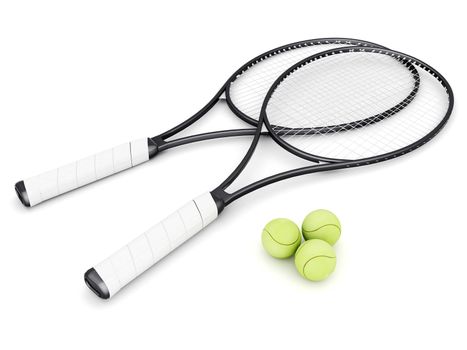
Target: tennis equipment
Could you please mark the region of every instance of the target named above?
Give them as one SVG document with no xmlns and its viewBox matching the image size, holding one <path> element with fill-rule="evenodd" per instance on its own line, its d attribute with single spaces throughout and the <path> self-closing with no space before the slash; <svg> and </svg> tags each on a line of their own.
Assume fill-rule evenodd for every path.
<svg viewBox="0 0 467 350">
<path fill-rule="evenodd" d="M 154 157 L 160 152 L 183 145 L 195 142 L 219 138 L 250 135 L 255 135 L 255 128 L 237 129 L 216 131 L 183 137 L 176 139 L 169 139 L 193 124 L 202 117 L 219 101 L 224 99 L 232 112 L 238 117 L 250 125 L 257 126 L 261 104 L 269 88 L 274 81 L 282 72 L 293 64 L 312 54 L 331 48 L 353 45 L 370 46 L 380 46 L 373 43 L 355 39 L 337 38 L 323 38 L 297 42 L 276 48 L 254 58 L 235 71 L 227 81 L 208 103 L 199 111 L 185 121 L 160 135 L 150 138 L 144 138 L 125 143 L 88 157 L 36 176 L 15 183 L 15 190 L 22 203 L 27 207 L 31 207 L 44 201 L 143 163 Z"/>
<path fill-rule="evenodd" d="M 263 100 L 257 127 L 251 144 L 245 156 L 232 172 L 219 186 L 189 202 L 149 230 L 85 273 L 85 282 L 101 298 L 111 298 L 123 287 L 174 249 L 215 220 L 225 207 L 249 193 L 276 182 L 301 175 L 380 163 L 401 156 L 421 147 L 437 135 L 450 118 L 454 102 L 453 92 L 445 78 L 431 66 L 409 55 L 386 49 L 357 46 L 332 49 L 312 55 L 291 66 L 274 81 Z M 228 188 L 242 172 L 250 160 L 262 135 L 264 125 L 270 137 L 287 152 L 317 164 L 288 170 L 265 178 L 229 193 Z M 269 156 L 272 162 L 277 159 Z"/>
<path fill-rule="evenodd" d="M 341 233 L 341 225 L 339 220 L 335 214 L 328 210 L 322 209 L 318 209 L 308 214 L 305 218 L 302 225 L 302 233 L 305 240 L 314 239 L 320 239 L 325 241 L 331 245 L 333 245 L 339 240 Z"/>
<path fill-rule="evenodd" d="M 283 218 L 277 218 L 279 219 L 274 219 L 267 223 L 262 232 L 262 243 L 265 250 L 273 257 L 283 259 L 293 256 L 301 242 L 301 234 L 297 225 L 291 220 Z"/>
<path fill-rule="evenodd" d="M 317 239 L 310 239 L 312 240 L 305 241 L 298 249 L 295 255 L 295 266 L 302 277 L 312 281 L 321 281 L 325 279 L 334 271 L 336 264 L 336 255 L 331 245 L 323 240 Z"/>
</svg>

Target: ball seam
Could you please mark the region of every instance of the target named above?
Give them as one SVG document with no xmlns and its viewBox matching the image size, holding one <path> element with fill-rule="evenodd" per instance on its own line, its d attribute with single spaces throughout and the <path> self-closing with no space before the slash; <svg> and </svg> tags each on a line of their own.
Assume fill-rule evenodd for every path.
<svg viewBox="0 0 467 350">
<path fill-rule="evenodd" d="M 309 230 L 302 228 L 302 231 L 305 233 L 311 233 L 319 230 L 324 227 L 329 226 L 333 226 L 340 230 L 342 229 L 340 227 L 334 224 L 326 224 L 324 225 L 319 227 L 313 230 Z"/>
<path fill-rule="evenodd" d="M 264 229 L 265 232 L 270 236 L 273 241 L 281 245 L 287 246 L 291 246 L 296 244 L 300 239 L 300 235 L 298 235 L 298 238 L 293 242 L 289 244 L 287 243 L 282 243 L 276 240 L 267 229 Z"/>
<path fill-rule="evenodd" d="M 335 255 L 334 257 L 325 255 L 317 255 L 319 256 L 314 256 L 314 257 L 306 261 L 303 265 L 302 271 L 302 275 L 306 276 L 305 275 L 305 268 L 308 263 L 317 258 L 325 258 L 336 259 Z"/>
</svg>

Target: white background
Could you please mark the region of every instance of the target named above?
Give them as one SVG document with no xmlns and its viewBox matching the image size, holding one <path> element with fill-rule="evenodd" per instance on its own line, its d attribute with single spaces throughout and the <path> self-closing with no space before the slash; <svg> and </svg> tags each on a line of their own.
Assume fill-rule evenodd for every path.
<svg viewBox="0 0 467 350">
<path fill-rule="evenodd" d="M 467 284 L 467 235 L 465 215 L 466 182 L 465 157 L 467 125 L 464 104 L 466 89 L 464 30 L 466 17 L 460 2 L 370 1 L 239 1 L 171 1 L 2 1 L 0 7 L 0 247 L 0 349 L 48 348 L 55 349 L 287 348 L 333 349 L 466 348 Z M 438 68 L 452 84 L 457 100 L 451 121 L 437 138 L 411 155 L 377 166 L 307 176 L 283 182 L 249 195 L 227 208 L 220 219 L 109 301 L 98 300 L 84 285 L 82 275 L 90 267 L 196 195 L 214 188 L 230 171 L 246 150 L 248 139 L 213 141 L 172 150 L 144 165 L 30 209 L 23 208 L 12 191 L 16 181 L 137 137 L 154 136 L 188 117 L 206 102 L 237 67 L 261 52 L 293 41 L 339 35 L 369 40 L 414 55 Z M 280 261 L 268 257 L 259 243 L 262 226 L 273 217 L 288 217 L 299 223 L 308 212 L 317 208 L 329 208 L 342 219 L 343 235 L 336 247 L 338 259 L 337 271 L 324 283 L 311 283 L 299 277 L 292 260 Z M 240 182 L 246 183 L 276 170 L 277 146 L 265 141 L 260 148 L 264 159 L 255 158 Z M 241 126 L 225 105 L 220 105 L 192 131 Z M 292 158 L 285 166 L 304 164 Z"/>
</svg>

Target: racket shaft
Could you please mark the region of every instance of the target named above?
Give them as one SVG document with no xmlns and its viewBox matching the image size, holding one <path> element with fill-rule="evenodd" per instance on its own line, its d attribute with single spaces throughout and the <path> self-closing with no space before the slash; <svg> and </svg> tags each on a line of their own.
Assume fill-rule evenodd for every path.
<svg viewBox="0 0 467 350">
<path fill-rule="evenodd" d="M 115 295 L 118 291 L 183 243 L 189 239 L 217 218 L 218 212 L 216 204 L 209 192 L 192 200 L 128 244 L 100 263 L 96 265 L 85 274 L 85 280 L 89 287 L 99 296 L 106 299 Z"/>
<path fill-rule="evenodd" d="M 149 160 L 148 139 L 144 138 L 125 143 L 115 147 L 44 173 L 19 182 L 14 186 L 22 203 L 27 206 L 34 206 L 44 201 L 83 186 L 137 165 Z"/>
</svg>

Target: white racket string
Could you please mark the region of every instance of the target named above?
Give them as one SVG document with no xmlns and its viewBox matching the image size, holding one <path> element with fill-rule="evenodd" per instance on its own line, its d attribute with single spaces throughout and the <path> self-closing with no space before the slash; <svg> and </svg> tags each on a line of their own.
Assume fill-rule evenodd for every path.
<svg viewBox="0 0 467 350">
<path fill-rule="evenodd" d="M 294 64 L 309 56 L 326 50 L 345 46 L 345 44 L 331 44 L 324 43 L 315 45 L 298 47 L 287 51 L 282 51 L 278 54 L 270 56 L 257 63 L 241 74 L 230 86 L 230 97 L 235 106 L 242 112 L 255 120 L 259 119 L 260 109 L 265 96 L 273 82 L 287 69 Z"/>
<path fill-rule="evenodd" d="M 353 52 L 333 55 L 315 60 L 295 70 L 278 85 L 269 101 L 266 112 L 275 133 L 287 143 L 304 152 L 328 158 L 349 160 L 366 158 L 395 151 L 415 142 L 435 128 L 445 115 L 449 105 L 449 98 L 445 89 L 436 78 L 417 64 L 407 65 L 391 56 L 367 52 Z M 350 130 L 337 132 L 331 127 L 343 124 Z"/>
</svg>

